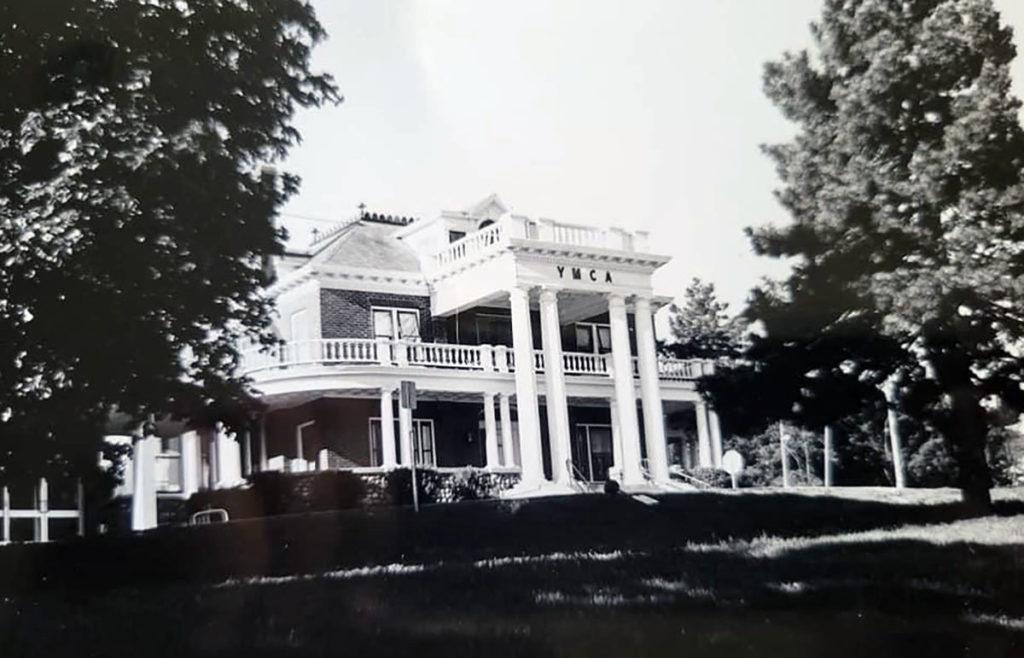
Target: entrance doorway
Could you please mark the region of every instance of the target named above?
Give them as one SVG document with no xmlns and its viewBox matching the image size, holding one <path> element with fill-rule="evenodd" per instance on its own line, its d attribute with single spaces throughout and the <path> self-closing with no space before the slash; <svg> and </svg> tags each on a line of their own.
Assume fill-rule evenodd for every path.
<svg viewBox="0 0 1024 658">
<path fill-rule="evenodd" d="M 591 482 L 602 482 L 608 479 L 608 471 L 614 464 L 611 425 L 602 424 L 577 424 L 577 430 L 573 446 L 573 460 L 576 468 L 584 479 Z"/>
</svg>

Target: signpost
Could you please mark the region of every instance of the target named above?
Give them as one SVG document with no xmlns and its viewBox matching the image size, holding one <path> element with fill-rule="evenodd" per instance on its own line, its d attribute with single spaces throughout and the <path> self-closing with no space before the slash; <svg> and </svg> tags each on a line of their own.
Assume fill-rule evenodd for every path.
<svg viewBox="0 0 1024 658">
<path fill-rule="evenodd" d="M 735 450 L 728 450 L 722 457 L 721 466 L 730 475 L 733 489 L 738 489 L 738 477 L 745 467 L 744 460 L 741 454 Z"/>
<path fill-rule="evenodd" d="M 412 494 L 415 513 L 419 511 L 417 478 L 416 471 L 417 454 L 415 436 L 416 436 L 415 423 L 409 422 L 409 436 L 405 438 L 408 440 L 409 451 Z M 417 405 L 417 395 L 415 382 L 406 380 L 402 380 L 400 384 L 399 396 L 401 409 L 411 411 L 415 410 Z"/>
</svg>

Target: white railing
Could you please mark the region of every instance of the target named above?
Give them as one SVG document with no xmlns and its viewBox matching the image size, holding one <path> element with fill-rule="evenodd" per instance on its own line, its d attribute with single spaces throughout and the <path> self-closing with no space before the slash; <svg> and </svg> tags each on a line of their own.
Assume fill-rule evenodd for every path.
<svg viewBox="0 0 1024 658">
<path fill-rule="evenodd" d="M 29 519 L 33 521 L 32 541 L 47 542 L 50 538 L 50 521 L 58 519 L 72 519 L 76 521 L 78 536 L 84 535 L 84 497 L 81 482 L 77 484 L 76 497 L 77 505 L 76 509 L 51 509 L 50 505 L 48 484 L 45 478 L 41 478 L 34 488 L 33 495 L 34 507 L 26 509 L 12 509 L 9 487 L 4 486 L 0 492 L 2 499 L 2 507 L 0 507 L 0 545 L 12 542 L 11 521 L 17 519 Z"/>
<path fill-rule="evenodd" d="M 545 219 L 539 219 L 531 223 L 528 233 L 528 238 L 543 241 L 576 246 L 588 247 L 626 249 L 632 246 L 624 243 L 621 237 L 622 232 L 603 228 L 568 223 Z"/>
<path fill-rule="evenodd" d="M 647 233 L 642 231 L 632 232 L 617 228 L 604 228 L 544 219 L 530 219 L 526 217 L 511 215 L 503 217 L 493 224 L 472 233 L 446 246 L 431 257 L 427 267 L 433 276 L 439 276 L 468 264 L 481 255 L 489 254 L 501 245 L 509 244 L 509 239 L 541 241 L 577 247 L 632 251 L 644 250 L 647 246 Z"/>
<path fill-rule="evenodd" d="M 263 371 L 310 365 L 378 365 L 388 367 L 415 367 L 494 372 L 514 372 L 516 366 L 513 349 L 503 346 L 454 344 L 348 338 L 301 341 L 275 346 L 264 352 L 254 350 L 243 353 L 241 368 L 243 374 L 254 374 Z M 563 352 L 563 367 L 566 375 L 610 376 L 612 371 L 610 355 L 578 352 Z M 671 380 L 693 380 L 714 371 L 712 361 L 658 358 L 658 371 L 660 378 Z M 543 350 L 534 350 L 534 366 L 537 372 L 544 372 L 545 362 Z M 638 376 L 637 360 L 632 357 L 633 375 Z"/>
<path fill-rule="evenodd" d="M 659 377 L 663 379 L 678 380 L 694 380 L 706 375 L 714 374 L 714 365 L 712 361 L 699 359 L 689 359 L 659 358 L 658 363 Z"/>
<path fill-rule="evenodd" d="M 378 342 L 372 339 L 324 339 L 320 341 L 322 360 L 326 362 L 339 363 L 363 363 L 374 362 L 378 360 Z"/>
<path fill-rule="evenodd" d="M 432 264 L 434 271 L 444 270 L 483 253 L 493 246 L 502 241 L 503 229 L 502 223 L 498 222 L 478 231 L 471 233 L 447 246 L 433 256 Z"/>
<path fill-rule="evenodd" d="M 429 343 L 413 343 L 405 346 L 407 350 L 407 361 L 408 365 L 460 369 L 483 370 L 493 369 L 494 363 L 489 347 L 468 345 Z"/>
<path fill-rule="evenodd" d="M 610 374 L 610 370 L 607 355 L 601 354 L 573 352 L 565 352 L 563 355 L 564 369 L 565 374 L 584 375 L 606 375 Z"/>
</svg>

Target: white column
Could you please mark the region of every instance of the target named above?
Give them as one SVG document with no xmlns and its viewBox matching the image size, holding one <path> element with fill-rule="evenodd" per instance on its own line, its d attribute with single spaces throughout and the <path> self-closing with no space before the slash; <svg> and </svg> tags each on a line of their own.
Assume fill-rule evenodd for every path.
<svg viewBox="0 0 1024 658">
<path fill-rule="evenodd" d="M 266 417 L 261 415 L 259 425 L 259 440 L 260 456 L 259 469 L 261 472 L 267 470 L 268 464 L 268 458 L 266 440 Z"/>
<path fill-rule="evenodd" d="M 546 287 L 540 294 L 540 314 L 545 370 L 547 413 L 553 477 L 554 482 L 568 485 L 572 479 L 566 461 L 571 459 L 571 451 L 567 396 L 561 342 L 561 335 L 557 302 L 557 291 Z"/>
<path fill-rule="evenodd" d="M 212 489 L 219 487 L 219 464 L 220 460 L 219 449 L 219 445 L 217 439 L 218 432 L 215 428 L 209 431 L 207 440 L 208 450 L 208 475 L 209 483 L 208 487 Z"/>
<path fill-rule="evenodd" d="M 708 414 L 710 434 L 711 438 L 712 460 L 713 467 L 719 468 L 721 465 L 723 450 L 719 415 L 709 406 L 707 410 Z"/>
<path fill-rule="evenodd" d="M 134 437 L 132 461 L 133 471 L 133 482 L 131 520 L 132 530 L 139 531 L 154 528 L 157 524 L 157 513 L 155 461 L 160 439 L 151 434 L 141 437 Z"/>
<path fill-rule="evenodd" d="M 511 467 L 515 466 L 511 419 L 511 412 L 508 394 L 499 394 L 498 398 L 499 404 L 499 418 L 502 441 L 503 455 L 503 466 L 507 467 Z"/>
<path fill-rule="evenodd" d="M 381 465 L 385 468 L 394 468 L 397 464 L 397 460 L 394 423 L 393 389 L 382 386 L 380 403 L 381 429 Z"/>
<path fill-rule="evenodd" d="M 713 467 L 713 453 L 711 436 L 710 436 L 707 406 L 703 401 L 699 401 L 694 404 L 696 417 L 698 436 L 698 463 L 700 467 Z"/>
<path fill-rule="evenodd" d="M 635 301 L 635 317 L 640 384 L 642 393 L 642 402 L 647 453 L 650 470 L 655 480 L 665 481 L 669 480 L 663 406 L 661 400 L 654 329 L 650 299 L 638 296 Z"/>
<path fill-rule="evenodd" d="M 644 479 L 640 466 L 641 457 L 639 428 L 631 357 L 624 297 L 620 294 L 609 294 L 609 311 L 612 346 L 612 355 L 615 395 L 622 446 L 622 476 L 624 485 L 635 485 L 644 483 Z"/>
<path fill-rule="evenodd" d="M 242 451 L 241 472 L 243 477 L 250 475 L 253 469 L 253 456 L 251 430 L 248 424 L 243 431 L 242 438 L 241 453 Z"/>
<path fill-rule="evenodd" d="M 622 465 L 623 461 L 622 450 L 622 439 L 618 417 L 617 404 L 614 397 L 609 399 L 610 421 L 612 438 L 613 454 L 613 469 L 615 472 L 614 479 L 621 482 L 622 476 Z"/>
<path fill-rule="evenodd" d="M 493 468 L 498 466 L 500 461 L 498 448 L 497 433 L 494 404 L 494 394 L 484 392 L 483 397 L 485 437 L 486 467 Z"/>
<path fill-rule="evenodd" d="M 534 364 L 534 352 L 529 304 L 529 293 L 525 288 L 513 287 L 510 291 L 510 300 L 515 362 L 515 374 L 521 465 L 521 487 L 526 488 L 535 488 L 540 486 L 544 480 L 543 464 L 537 394 L 536 376 Z"/>
<path fill-rule="evenodd" d="M 222 425 L 218 425 L 216 436 L 218 463 L 218 486 L 232 486 L 241 482 L 241 456 L 238 442 L 234 439 L 234 433 L 228 433 Z"/>
<path fill-rule="evenodd" d="M 400 447 L 399 464 L 406 467 L 411 466 L 413 457 L 413 449 L 411 440 L 412 420 L 412 410 L 399 407 L 399 430 L 400 434 L 398 443 Z"/>
<path fill-rule="evenodd" d="M 181 486 L 183 495 L 187 497 L 198 491 L 201 477 L 201 468 L 200 449 L 197 432 L 193 430 L 183 433 L 180 438 L 181 448 Z"/>
</svg>

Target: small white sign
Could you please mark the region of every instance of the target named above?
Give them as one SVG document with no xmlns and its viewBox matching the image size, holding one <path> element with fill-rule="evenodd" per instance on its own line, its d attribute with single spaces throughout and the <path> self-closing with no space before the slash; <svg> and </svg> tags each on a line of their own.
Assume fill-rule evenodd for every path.
<svg viewBox="0 0 1024 658">
<path fill-rule="evenodd" d="M 729 450 L 723 455 L 721 463 L 723 469 L 731 475 L 737 475 L 743 471 L 745 465 L 744 460 L 741 454 L 735 450 Z"/>
</svg>

